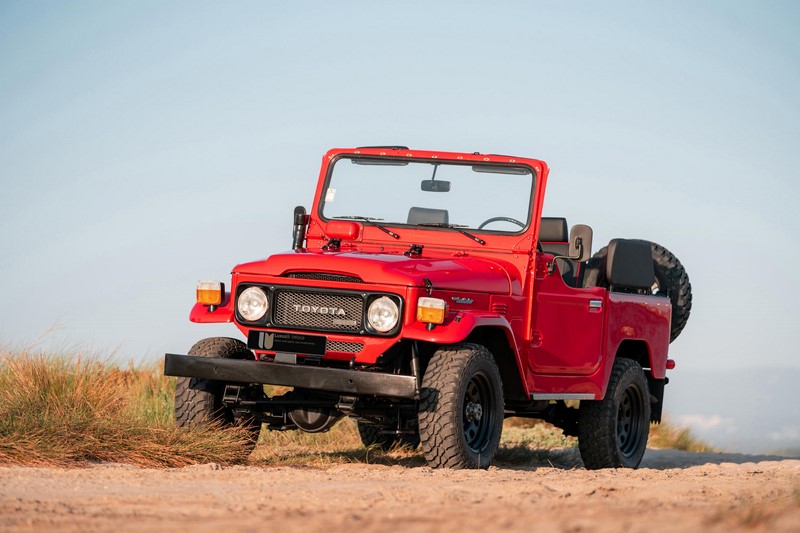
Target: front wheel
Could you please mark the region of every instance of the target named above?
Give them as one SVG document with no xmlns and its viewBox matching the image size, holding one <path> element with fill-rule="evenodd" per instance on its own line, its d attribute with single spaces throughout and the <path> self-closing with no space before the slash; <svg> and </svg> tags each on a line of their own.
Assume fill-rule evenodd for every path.
<svg viewBox="0 0 800 533">
<path fill-rule="evenodd" d="M 579 412 L 579 425 L 578 429 L 580 454 L 587 469 L 618 468 L 637 468 L 641 462 L 646 446 L 649 432 L 650 414 L 649 394 L 647 380 L 641 367 L 638 363 L 630 359 L 619 358 L 615 360 L 605 398 L 599 401 L 581 401 Z"/>
<path fill-rule="evenodd" d="M 498 448 L 503 424 L 503 395 L 500 374 L 492 354 L 484 346 L 466 343 L 441 348 L 435 352 L 424 374 L 420 396 L 419 421 L 420 437 L 425 457 L 430 467 L 465 468 L 489 468 Z"/>
</svg>

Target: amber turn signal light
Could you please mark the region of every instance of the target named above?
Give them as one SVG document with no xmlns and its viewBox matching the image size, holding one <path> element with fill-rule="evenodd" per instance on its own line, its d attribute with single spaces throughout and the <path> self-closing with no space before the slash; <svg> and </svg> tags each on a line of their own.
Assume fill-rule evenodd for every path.
<svg viewBox="0 0 800 533">
<path fill-rule="evenodd" d="M 218 281 L 198 281 L 197 286 L 196 295 L 197 303 L 209 306 L 217 306 L 222 303 L 224 290 L 224 284 Z"/>
<path fill-rule="evenodd" d="M 418 321 L 431 324 L 442 324 L 445 318 L 447 305 L 444 300 L 436 298 L 422 297 L 418 301 L 416 317 Z"/>
</svg>

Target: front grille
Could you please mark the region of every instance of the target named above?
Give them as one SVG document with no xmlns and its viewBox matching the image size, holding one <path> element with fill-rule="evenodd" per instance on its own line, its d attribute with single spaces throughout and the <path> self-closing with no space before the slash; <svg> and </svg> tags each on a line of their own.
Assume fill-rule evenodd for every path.
<svg viewBox="0 0 800 533">
<path fill-rule="evenodd" d="M 280 326 L 305 328 L 334 331 L 355 332 L 360 331 L 362 326 L 363 300 L 360 295 L 305 292 L 281 289 L 277 289 L 275 294 L 274 323 Z"/>
<path fill-rule="evenodd" d="M 363 350 L 364 346 L 362 343 L 354 342 L 330 341 L 326 341 L 326 351 L 342 352 L 347 353 L 359 353 Z"/>
<path fill-rule="evenodd" d="M 313 272 L 293 272 L 286 275 L 286 277 L 299 279 L 338 282 L 363 283 L 363 280 L 357 277 L 341 274 L 336 274 Z"/>
</svg>

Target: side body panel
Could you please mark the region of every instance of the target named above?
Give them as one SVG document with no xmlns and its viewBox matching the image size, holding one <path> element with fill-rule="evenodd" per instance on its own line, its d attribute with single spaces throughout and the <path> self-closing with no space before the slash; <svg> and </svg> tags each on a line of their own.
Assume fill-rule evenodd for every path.
<svg viewBox="0 0 800 533">
<path fill-rule="evenodd" d="M 605 349 L 607 354 L 614 354 L 623 341 L 644 341 L 647 345 L 652 378 L 661 379 L 665 378 L 669 344 L 672 306 L 669 299 L 665 297 L 615 293 L 611 291 L 608 295 L 608 316 Z M 611 371 L 609 366 L 605 378 L 606 382 Z"/>
<path fill-rule="evenodd" d="M 605 395 L 615 356 L 623 342 L 633 341 L 645 351 L 643 365 L 655 379 L 664 379 L 666 370 L 671 313 L 669 298 L 609 292 L 601 288 L 573 289 L 562 284 L 543 282 L 541 293 L 537 293 L 535 303 L 538 337 L 534 336 L 529 363 L 529 387 L 534 395 L 582 395 L 587 398 L 602 399 Z M 584 305 L 593 300 L 594 305 Z M 582 297 L 575 292 L 586 293 Z M 559 283 L 560 278 L 553 276 Z"/>
</svg>

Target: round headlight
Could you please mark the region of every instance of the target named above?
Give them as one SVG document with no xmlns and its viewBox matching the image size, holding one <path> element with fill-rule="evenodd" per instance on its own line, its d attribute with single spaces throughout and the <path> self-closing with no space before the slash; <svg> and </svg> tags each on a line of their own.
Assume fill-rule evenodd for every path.
<svg viewBox="0 0 800 533">
<path fill-rule="evenodd" d="M 249 287 L 240 293 L 237 303 L 237 308 L 241 316 L 248 321 L 256 321 L 262 318 L 267 312 L 269 306 L 266 293 L 261 289 L 257 287 Z"/>
<path fill-rule="evenodd" d="M 399 310 L 397 304 L 390 298 L 384 296 L 373 301 L 368 308 L 367 317 L 369 323 L 372 328 L 378 332 L 383 333 L 389 332 L 397 325 L 399 318 Z"/>
</svg>

